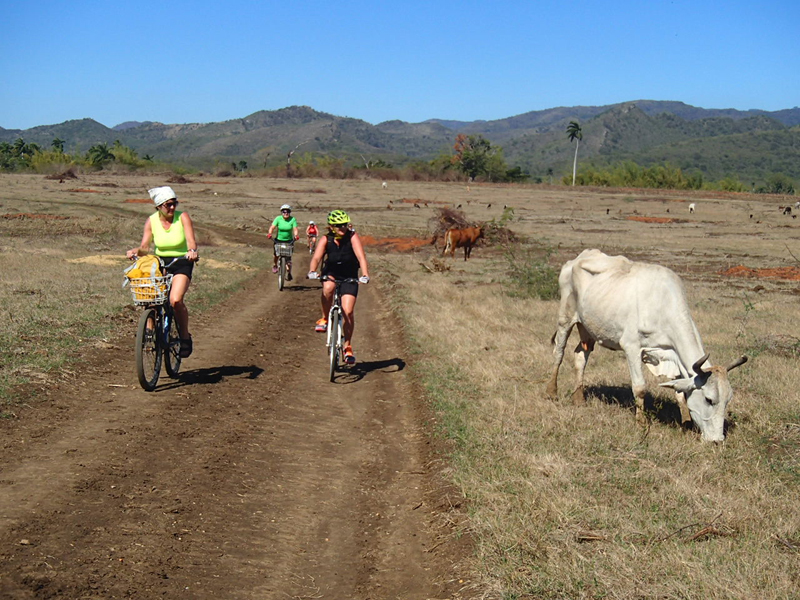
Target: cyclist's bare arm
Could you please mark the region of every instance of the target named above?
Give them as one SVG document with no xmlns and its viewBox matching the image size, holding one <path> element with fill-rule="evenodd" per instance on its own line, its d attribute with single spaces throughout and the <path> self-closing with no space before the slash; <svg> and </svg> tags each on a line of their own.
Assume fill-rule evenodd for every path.
<svg viewBox="0 0 800 600">
<path fill-rule="evenodd" d="M 191 261 L 198 261 L 197 244 L 192 220 L 186 211 L 180 215 L 181 224 L 183 225 L 188 251 L 186 255 L 186 258 Z"/>
<path fill-rule="evenodd" d="M 351 243 L 352 247 L 360 266 L 361 270 L 363 276 L 369 279 L 369 268 L 365 252 L 360 237 L 356 232 L 351 237 Z"/>
<path fill-rule="evenodd" d="M 126 254 L 127 258 L 132 260 L 139 256 L 143 256 L 148 254 L 151 242 L 153 237 L 150 219 L 148 218 L 145 222 L 142 240 L 139 247 L 127 251 Z"/>
<path fill-rule="evenodd" d="M 317 273 L 318 268 L 322 261 L 326 251 L 326 243 L 318 243 L 316 247 L 313 255 L 310 262 L 310 266 L 309 271 Z"/>
</svg>

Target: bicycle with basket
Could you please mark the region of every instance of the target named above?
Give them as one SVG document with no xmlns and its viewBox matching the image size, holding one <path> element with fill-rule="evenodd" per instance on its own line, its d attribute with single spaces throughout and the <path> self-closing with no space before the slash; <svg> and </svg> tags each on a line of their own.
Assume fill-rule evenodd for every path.
<svg viewBox="0 0 800 600">
<path fill-rule="evenodd" d="M 287 276 L 287 267 L 291 270 L 291 260 L 293 252 L 294 240 L 286 242 L 275 242 L 274 249 L 275 254 L 278 258 L 278 283 L 279 291 L 283 291 L 285 284 L 285 280 Z"/>
<path fill-rule="evenodd" d="M 163 364 L 169 377 L 176 378 L 181 365 L 180 346 L 180 333 L 169 298 L 173 274 L 162 274 L 165 268 L 163 262 L 159 259 L 148 277 L 130 277 L 126 280 L 130 287 L 133 303 L 143 308 L 138 322 L 135 351 L 136 371 L 140 385 L 147 391 L 155 390 Z M 160 264 L 160 269 L 155 268 L 156 264 Z"/>
</svg>

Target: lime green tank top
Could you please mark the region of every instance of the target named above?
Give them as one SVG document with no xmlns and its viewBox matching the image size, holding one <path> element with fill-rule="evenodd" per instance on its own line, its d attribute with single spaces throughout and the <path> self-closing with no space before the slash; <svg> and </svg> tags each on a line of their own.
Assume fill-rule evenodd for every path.
<svg viewBox="0 0 800 600">
<path fill-rule="evenodd" d="M 150 216 L 151 227 L 156 248 L 155 253 L 157 256 L 168 257 L 184 256 L 188 251 L 188 247 L 183 225 L 180 219 L 182 212 L 175 211 L 173 222 L 168 231 L 164 229 L 158 211 Z"/>
</svg>

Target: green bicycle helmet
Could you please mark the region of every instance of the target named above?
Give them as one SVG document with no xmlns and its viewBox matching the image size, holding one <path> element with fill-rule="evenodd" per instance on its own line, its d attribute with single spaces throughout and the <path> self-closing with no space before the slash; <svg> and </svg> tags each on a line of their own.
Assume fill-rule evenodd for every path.
<svg viewBox="0 0 800 600">
<path fill-rule="evenodd" d="M 334 210 L 328 213 L 327 221 L 329 225 L 339 225 L 346 224 L 350 222 L 350 218 L 346 212 L 342 210 Z"/>
</svg>

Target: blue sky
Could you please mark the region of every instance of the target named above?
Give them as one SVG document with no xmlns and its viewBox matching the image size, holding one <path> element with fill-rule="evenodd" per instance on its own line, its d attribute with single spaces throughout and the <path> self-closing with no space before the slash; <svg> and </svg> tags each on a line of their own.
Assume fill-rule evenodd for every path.
<svg viewBox="0 0 800 600">
<path fill-rule="evenodd" d="M 417 122 L 432 118 L 463 120 L 496 119 L 558 106 L 599 105 L 641 99 L 680 101 L 700 107 L 777 110 L 800 105 L 800 2 L 796 0 L 729 1 L 679 0 L 405 1 L 256 1 L 221 2 L 176 0 L 56 1 L 4 2 L 0 22 L 0 128 L 21 129 L 89 117 L 110 127 L 128 120 L 185 123 L 221 121 L 297 104 L 374 123 L 392 119 Z"/>
</svg>

